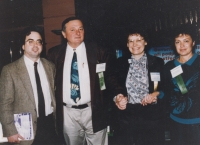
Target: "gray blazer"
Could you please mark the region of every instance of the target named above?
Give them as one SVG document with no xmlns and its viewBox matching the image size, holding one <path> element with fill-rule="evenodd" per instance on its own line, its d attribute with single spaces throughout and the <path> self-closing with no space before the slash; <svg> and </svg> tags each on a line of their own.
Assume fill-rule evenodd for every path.
<svg viewBox="0 0 200 145">
<path fill-rule="evenodd" d="M 21 58 L 14 62 L 5 66 L 2 71 L 0 78 L 0 122 L 2 123 L 3 133 L 4 136 L 7 137 L 14 135 L 18 133 L 14 124 L 14 114 L 26 112 L 31 112 L 32 116 L 34 135 L 36 134 L 37 124 L 37 115 L 35 101 L 30 79 L 27 68 L 26 68 L 24 60 L 24 57 L 21 57 Z M 55 109 L 56 107 L 54 91 L 54 84 L 55 68 L 54 64 L 50 62 L 43 58 L 41 58 L 41 61 L 44 67 L 49 85 L 52 102 L 52 106 L 54 109 L 54 117 L 55 115 Z M 32 144 L 33 140 L 29 141 L 23 141 L 19 144 L 26 145 Z"/>
</svg>

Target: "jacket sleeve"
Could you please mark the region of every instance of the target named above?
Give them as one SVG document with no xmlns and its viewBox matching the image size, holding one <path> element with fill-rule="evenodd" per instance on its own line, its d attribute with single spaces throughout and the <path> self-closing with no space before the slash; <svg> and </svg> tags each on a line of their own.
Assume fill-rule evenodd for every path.
<svg viewBox="0 0 200 145">
<path fill-rule="evenodd" d="M 55 64 L 56 62 L 56 55 L 55 48 L 51 48 L 50 50 L 49 48 L 47 55 L 47 59 Z"/>
<path fill-rule="evenodd" d="M 160 79 L 161 79 L 159 83 L 158 90 L 160 93 L 158 97 L 158 99 L 163 99 L 164 95 L 164 89 L 163 91 L 164 87 L 163 88 L 164 84 L 164 71 L 163 73 L 164 69 L 164 60 L 160 58 L 157 60 L 159 62 L 159 66 L 158 66 L 160 70 Z"/>
<path fill-rule="evenodd" d="M 55 46 L 49 49 L 47 55 L 47 59 L 54 63 L 56 66 L 56 62 L 59 56 L 60 51 L 64 48 L 65 50 L 66 48 L 66 44 L 62 44 Z"/>
<path fill-rule="evenodd" d="M 14 87 L 12 78 L 11 73 L 9 70 L 9 67 L 5 66 L 2 71 L 0 79 L 0 121 L 2 124 L 3 132 L 4 136 L 8 137 L 13 135 L 18 134 L 18 133 L 14 124 L 14 119 L 13 104 L 15 99 L 14 97 L 14 93 L 15 89 Z"/>
</svg>

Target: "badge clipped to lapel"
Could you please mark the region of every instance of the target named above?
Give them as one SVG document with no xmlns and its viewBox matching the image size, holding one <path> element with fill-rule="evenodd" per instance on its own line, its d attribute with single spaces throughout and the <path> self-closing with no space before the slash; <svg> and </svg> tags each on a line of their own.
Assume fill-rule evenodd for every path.
<svg viewBox="0 0 200 145">
<path fill-rule="evenodd" d="M 101 64 L 97 64 L 96 67 L 96 73 L 98 73 L 99 78 L 100 88 L 101 90 L 105 90 L 106 88 L 104 79 L 104 75 L 103 72 L 104 72 L 106 67 L 106 63 L 99 63 Z"/>
<path fill-rule="evenodd" d="M 158 85 L 159 80 L 160 82 L 160 73 L 158 72 L 152 72 L 150 73 L 151 79 L 151 81 L 155 82 L 154 83 L 154 91 L 157 91 Z"/>
<path fill-rule="evenodd" d="M 175 78 L 177 84 L 182 94 L 186 94 L 188 91 L 183 80 L 182 76 L 181 75 L 183 72 L 181 65 L 180 65 L 176 67 L 169 71 L 171 71 L 172 78 Z"/>
</svg>

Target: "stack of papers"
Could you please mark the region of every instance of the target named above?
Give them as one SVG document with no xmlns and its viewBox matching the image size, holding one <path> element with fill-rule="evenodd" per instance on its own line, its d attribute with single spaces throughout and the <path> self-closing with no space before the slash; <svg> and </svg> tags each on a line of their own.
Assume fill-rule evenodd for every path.
<svg viewBox="0 0 200 145">
<path fill-rule="evenodd" d="M 14 114 L 14 123 L 18 132 L 18 134 L 20 134 L 24 139 L 25 140 L 32 140 L 34 137 L 33 130 L 32 117 L 30 113 L 21 113 L 19 114 Z M 3 135 L 2 126 L 0 122 L 0 142 L 5 142 L 9 141 L 7 139 L 7 137 L 3 137 Z"/>
<path fill-rule="evenodd" d="M 18 114 L 14 114 L 14 120 L 16 128 L 18 132 L 24 139 L 25 140 L 32 140 L 34 136 L 33 133 L 32 117 L 30 113 L 22 113 Z"/>
</svg>

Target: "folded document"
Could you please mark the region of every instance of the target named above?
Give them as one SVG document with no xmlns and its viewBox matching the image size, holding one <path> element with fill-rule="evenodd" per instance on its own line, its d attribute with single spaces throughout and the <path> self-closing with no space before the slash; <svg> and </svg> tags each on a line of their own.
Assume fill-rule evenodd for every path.
<svg viewBox="0 0 200 145">
<path fill-rule="evenodd" d="M 14 114 L 14 121 L 16 128 L 18 132 L 24 139 L 25 140 L 32 140 L 34 138 L 33 129 L 32 118 L 31 113 L 22 113 L 18 114 Z"/>
</svg>

